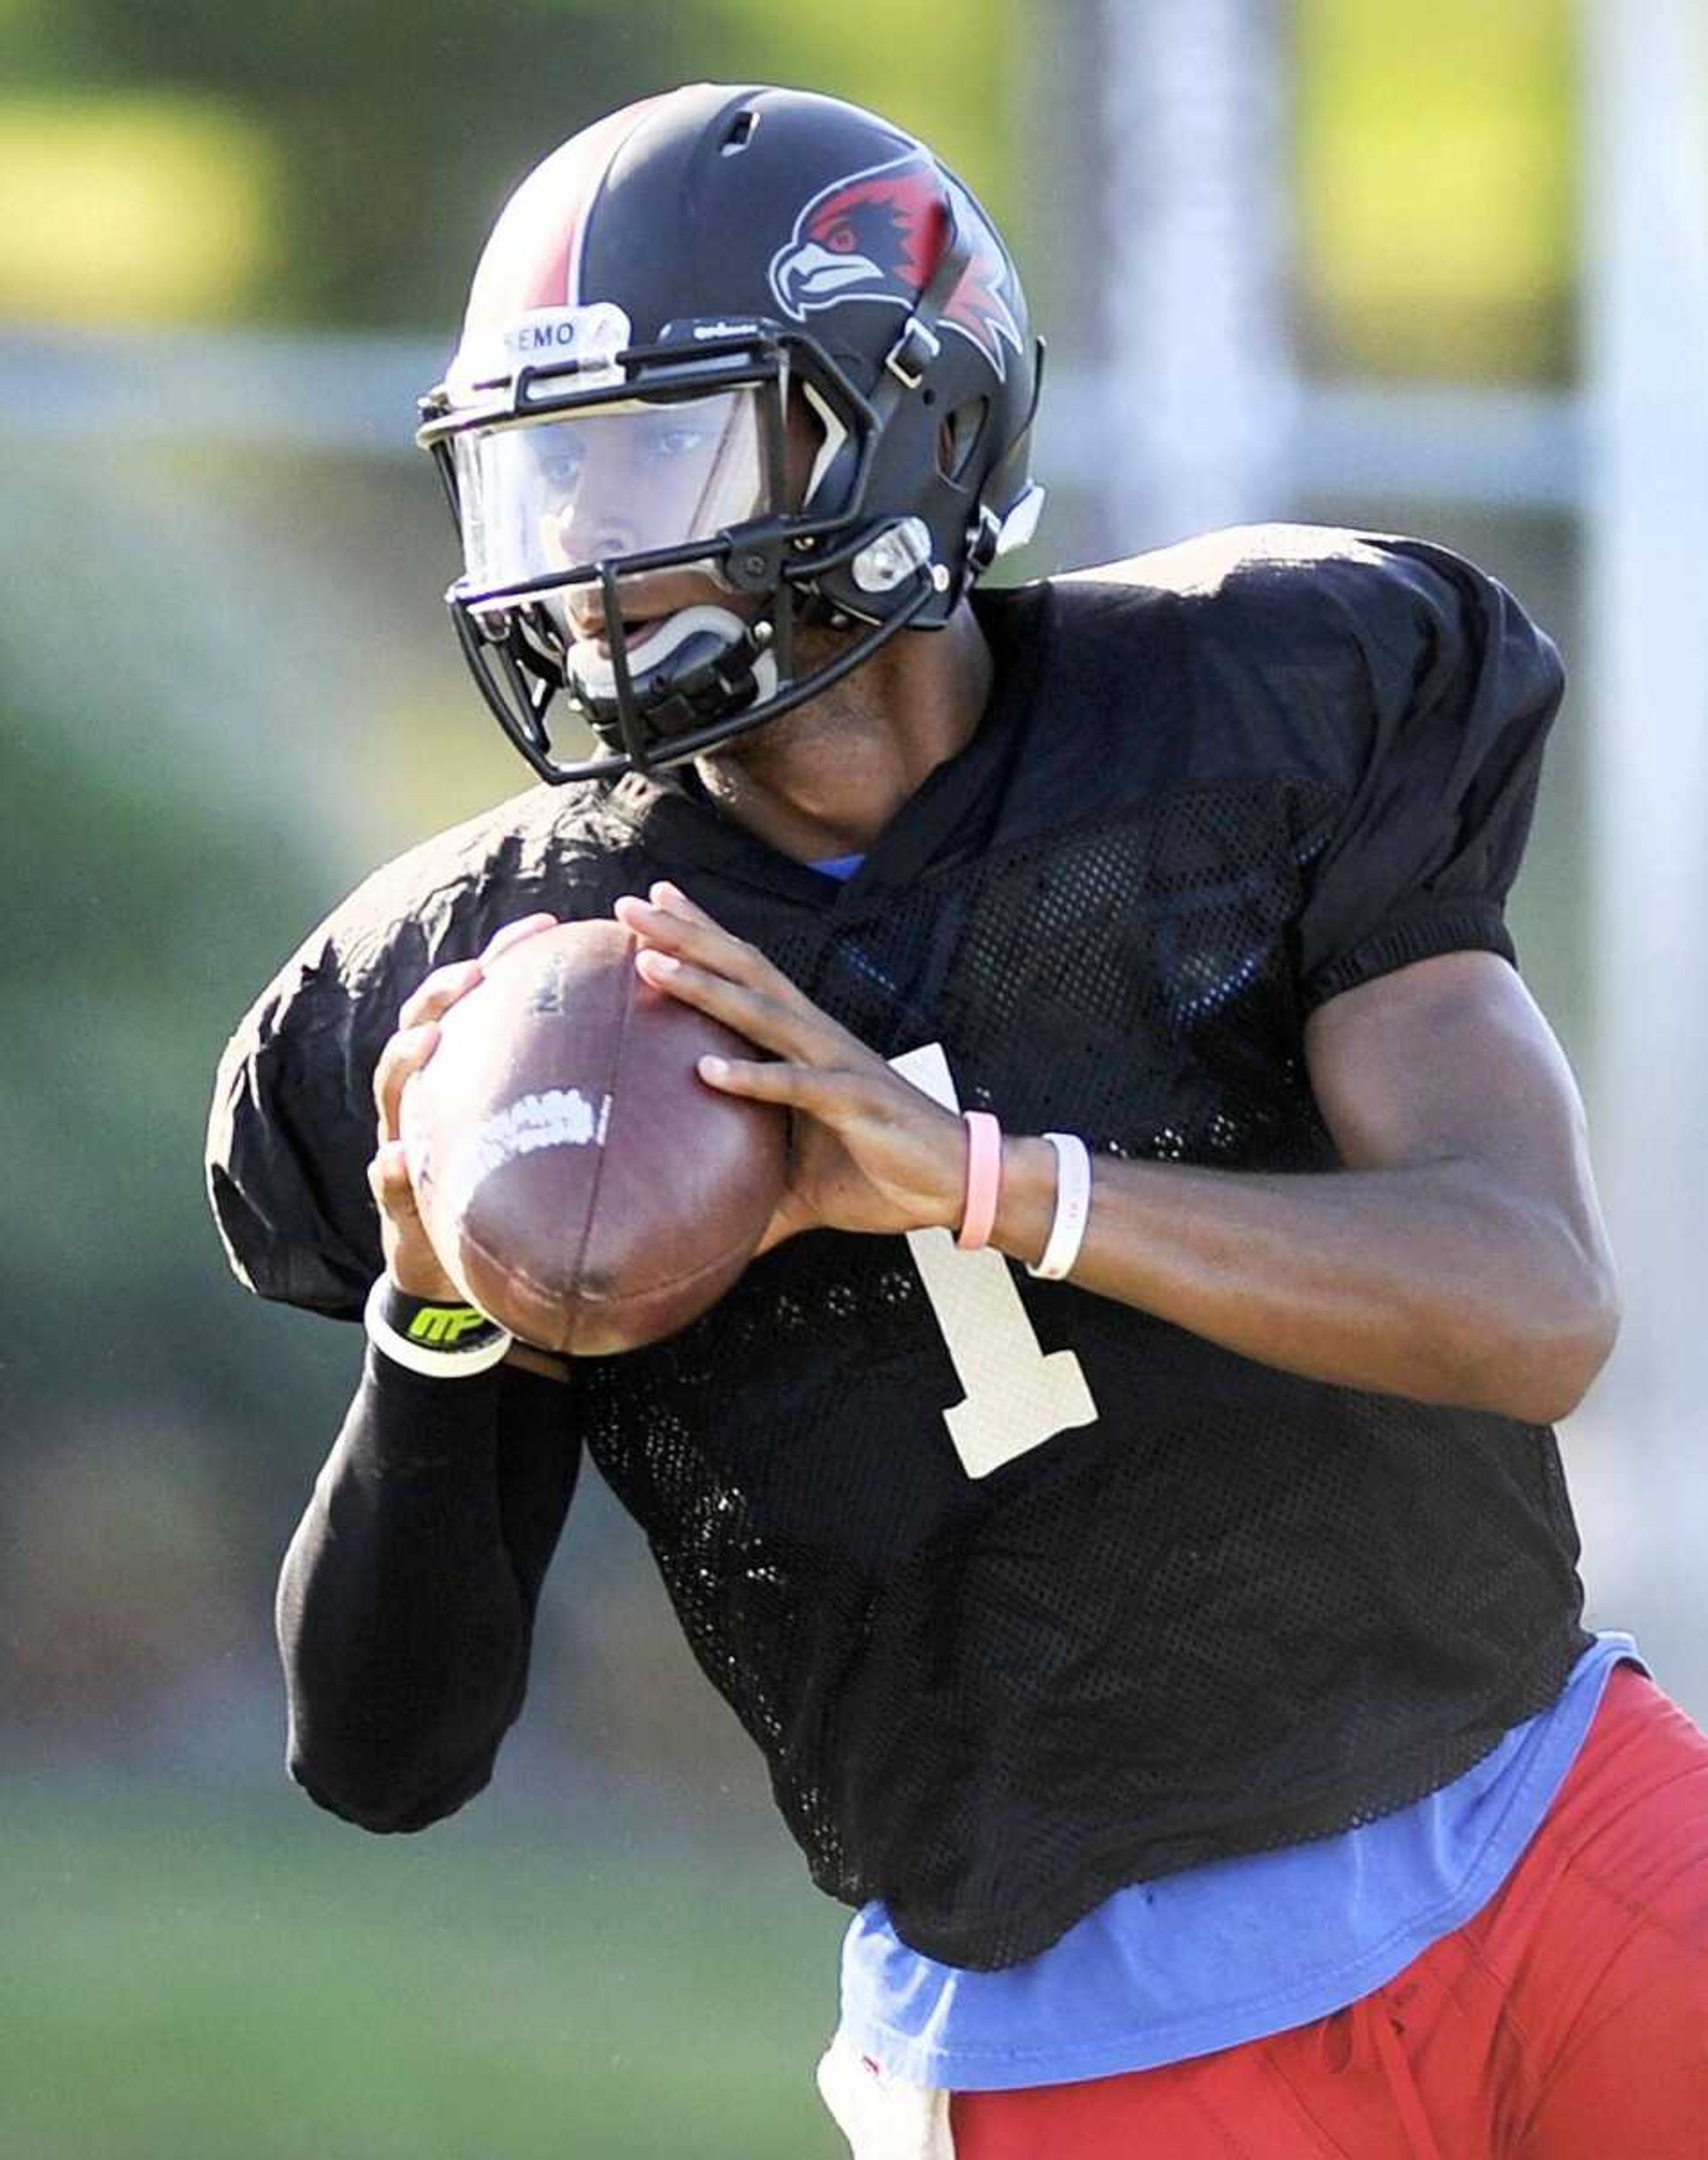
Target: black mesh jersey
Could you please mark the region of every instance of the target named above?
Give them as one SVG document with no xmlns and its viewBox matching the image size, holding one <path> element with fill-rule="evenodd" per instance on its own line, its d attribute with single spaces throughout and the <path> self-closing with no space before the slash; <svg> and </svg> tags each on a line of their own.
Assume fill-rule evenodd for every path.
<svg viewBox="0 0 1708 2160">
<path fill-rule="evenodd" d="M 768 1253 L 709 1316 L 671 1342 L 578 1368 L 564 1417 L 645 1532 L 697 1656 L 767 1754 L 778 1802 L 821 1887 L 850 1903 L 882 1896 L 906 1940 L 952 1963 L 992 1968 L 1034 1955 L 1114 1888 L 1205 1861 L 1337 1833 L 1439 1788 L 1551 1698 L 1583 1645 L 1575 1534 L 1552 1436 L 1511 1421 L 1285 1376 L 1127 1307 L 952 1247 L 945 1232 L 908 1239 L 813 1233 Z M 666 873 L 885 1055 L 940 1044 L 963 1105 L 993 1108 L 1010 1131 L 1076 1130 L 1103 1153 L 1247 1170 L 1333 1173 L 1337 1165 L 1301 1058 L 1303 1018 L 1336 992 L 1442 949 L 1511 950 L 1501 922 L 1561 679 L 1554 651 L 1499 585 L 1437 547 L 1309 528 L 1265 528 L 1211 537 L 1106 571 L 980 599 L 999 686 L 980 732 L 903 808 L 845 886 L 774 855 L 679 785 L 643 778 L 528 794 L 415 850 L 371 880 L 312 937 L 251 1012 L 223 1064 L 210 1143 L 213 1201 L 239 1273 L 262 1294 L 351 1317 L 381 1261 L 366 1182 L 372 1065 L 414 981 L 528 909 L 592 914 Z"/>
</svg>

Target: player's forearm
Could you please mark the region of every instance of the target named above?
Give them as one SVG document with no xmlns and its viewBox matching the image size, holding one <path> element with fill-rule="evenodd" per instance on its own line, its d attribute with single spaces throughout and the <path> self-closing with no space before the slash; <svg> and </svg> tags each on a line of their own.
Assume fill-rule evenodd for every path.
<svg viewBox="0 0 1708 2160">
<path fill-rule="evenodd" d="M 1550 1423 L 1573 1408 L 1610 1349 L 1615 1323 L 1611 1295 L 1565 1225 L 1493 1189 L 1486 1173 L 1472 1163 L 1443 1162 L 1375 1171 L 1288 1176 L 1096 1157 L 1090 1228 L 1071 1278 L 1078 1286 L 1140 1308 L 1264 1364 L 1333 1382 Z M 1006 1141 L 1001 1205 L 994 1241 L 1012 1257 L 1036 1261 L 1048 1234 L 1055 1194 L 1054 1154 L 1040 1139 Z"/>
<path fill-rule="evenodd" d="M 516 1710 L 527 1664 L 528 1612 L 504 1535 L 496 1469 L 501 1373 L 442 1382 L 407 1374 L 370 1350 L 363 1380 L 282 1566 L 276 1616 L 290 1705 L 292 1773 L 320 1804 L 373 1830 L 415 1829 L 454 1810 L 487 1781 L 497 1744 Z"/>
</svg>

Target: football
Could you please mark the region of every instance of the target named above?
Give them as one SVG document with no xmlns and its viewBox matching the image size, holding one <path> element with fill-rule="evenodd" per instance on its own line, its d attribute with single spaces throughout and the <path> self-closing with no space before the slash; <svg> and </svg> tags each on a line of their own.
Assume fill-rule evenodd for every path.
<svg viewBox="0 0 1708 2160">
<path fill-rule="evenodd" d="M 636 939 L 613 920 L 571 923 L 529 937 L 496 958 L 481 981 L 446 1013 L 433 1056 L 405 1085 L 401 1131 L 424 1226 L 466 1299 L 529 1344 L 573 1356 L 605 1356 L 659 1340 L 699 1317 L 736 1281 L 752 1257 L 785 1189 L 787 1126 L 783 1110 L 714 1092 L 695 1070 L 701 1054 L 751 1059 L 753 1049 L 729 1030 L 641 980 L 635 970 Z"/>
</svg>

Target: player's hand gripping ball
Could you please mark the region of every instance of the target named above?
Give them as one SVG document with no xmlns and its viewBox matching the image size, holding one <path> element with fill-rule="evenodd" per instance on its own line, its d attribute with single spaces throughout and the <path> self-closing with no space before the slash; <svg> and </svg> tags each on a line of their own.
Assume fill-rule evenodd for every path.
<svg viewBox="0 0 1708 2160">
<path fill-rule="evenodd" d="M 480 981 L 444 1012 L 432 1056 L 407 1079 L 401 1103 L 402 1140 L 423 1225 L 447 1269 L 465 1298 L 529 1344 L 570 1355 L 600 1355 L 631 1349 L 674 1333 L 707 1310 L 738 1277 L 759 1245 L 785 1189 L 788 1122 L 783 1109 L 713 1091 L 696 1073 L 700 1056 L 752 1057 L 752 1047 L 725 1026 L 643 982 L 635 968 L 636 939 L 616 922 L 570 923 L 526 937 L 486 965 Z"/>
</svg>

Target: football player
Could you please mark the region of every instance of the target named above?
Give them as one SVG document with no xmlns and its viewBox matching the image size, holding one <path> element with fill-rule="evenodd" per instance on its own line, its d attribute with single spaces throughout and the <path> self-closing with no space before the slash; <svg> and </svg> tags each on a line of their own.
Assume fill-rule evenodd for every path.
<svg viewBox="0 0 1708 2160">
<path fill-rule="evenodd" d="M 821 1889 L 854 1908 L 824 2093 L 863 2155 L 1025 2156 L 1646 2156 L 1697 2153 L 1708 2091 L 1708 1742 L 1648 1679 L 1629 1639 L 1583 1630 L 1575 1535 L 1552 1433 L 1607 1356 L 1617 1309 L 1572 1076 L 1519 977 L 1503 919 L 1562 680 L 1554 649 L 1502 586 L 1438 545 L 1298 527 L 1229 532 L 1092 573 L 995 592 L 979 580 L 1036 521 L 1027 448 L 1042 359 L 1009 254 L 972 195 L 919 142 L 864 111 L 797 92 L 697 85 L 623 110 L 572 139 L 521 184 L 485 250 L 455 360 L 423 411 L 465 549 L 450 609 L 480 691 L 544 785 L 392 863 L 317 930 L 246 1020 L 222 1065 L 210 1140 L 212 1198 L 237 1270 L 260 1294 L 369 1324 L 363 1377 L 285 1565 L 278 1601 L 295 1777 L 322 1806 L 378 1832 L 421 1828 L 478 1793 L 522 1700 L 536 1599 L 586 1448 L 647 1536 L 695 1655 L 766 1755 L 778 1804 Z M 491 953 L 549 920 L 615 914 L 638 934 L 645 979 L 737 1028 L 761 1054 L 702 1068 L 705 1084 L 787 1107 L 790 1184 L 759 1257 L 716 1309 L 670 1341 L 571 1368 L 475 1323 L 433 1348 L 414 1321 L 458 1295 L 420 1224 L 398 1137 L 399 1091 Z"/>
</svg>

